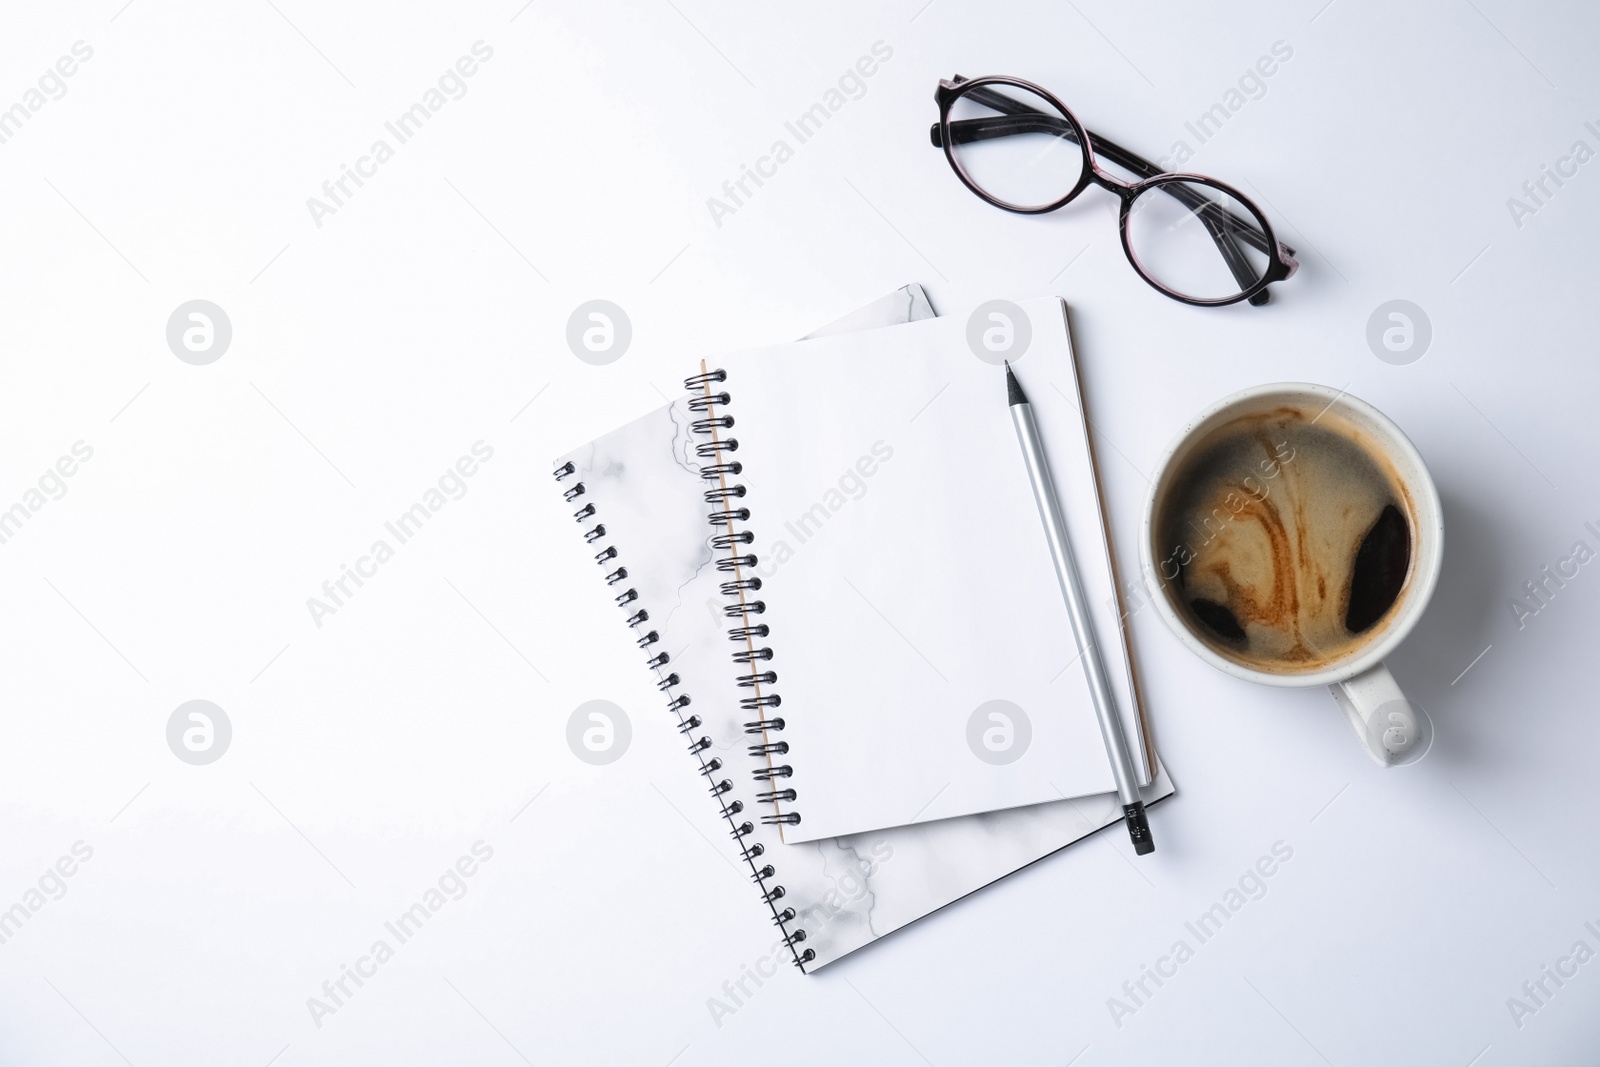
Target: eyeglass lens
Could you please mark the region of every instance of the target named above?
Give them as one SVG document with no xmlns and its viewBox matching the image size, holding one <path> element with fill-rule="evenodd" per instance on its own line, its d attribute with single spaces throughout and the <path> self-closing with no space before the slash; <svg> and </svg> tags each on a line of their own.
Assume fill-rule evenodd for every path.
<svg viewBox="0 0 1600 1067">
<path fill-rule="evenodd" d="M 964 94 L 950 106 L 951 152 L 960 168 L 970 180 L 991 197 L 1013 207 L 1025 209 L 1042 208 L 1060 201 L 1078 185 L 1084 170 L 1084 153 L 1071 124 L 1057 106 L 1032 92 L 1012 85 L 999 89 L 1025 113 L 1005 114 Z"/>
<path fill-rule="evenodd" d="M 1179 180 L 1148 187 L 1130 205 L 1126 226 L 1128 248 L 1142 274 L 1162 287 L 1192 299 L 1208 301 L 1232 298 L 1259 282 L 1271 264 L 1253 211 L 1241 200 L 1215 187 Z"/>
</svg>

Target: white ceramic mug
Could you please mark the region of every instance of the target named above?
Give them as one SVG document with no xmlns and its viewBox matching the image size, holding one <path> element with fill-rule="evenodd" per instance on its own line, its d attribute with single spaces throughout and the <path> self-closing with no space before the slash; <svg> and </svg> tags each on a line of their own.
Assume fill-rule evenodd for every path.
<svg viewBox="0 0 1600 1067">
<path fill-rule="evenodd" d="M 1153 602 L 1171 630 L 1189 650 L 1221 671 L 1241 679 L 1278 687 L 1328 686 L 1372 758 L 1384 767 L 1402 763 L 1418 753 L 1424 739 L 1417 713 L 1382 662 L 1414 628 L 1436 587 L 1442 560 L 1443 524 L 1438 492 L 1417 449 L 1393 422 L 1368 404 L 1340 390 L 1303 382 L 1258 386 L 1227 397 L 1200 413 L 1177 435 L 1165 453 L 1147 504 L 1141 540 L 1142 566 L 1158 588 Z M 1174 599 L 1176 570 L 1168 546 L 1157 544 L 1160 511 L 1192 455 L 1217 430 L 1236 419 L 1286 404 L 1336 415 L 1367 451 L 1388 461 L 1404 495 L 1411 540 L 1408 571 L 1396 601 L 1379 624 L 1380 630 L 1353 647 L 1344 657 L 1303 672 L 1258 670 L 1222 655 L 1196 633 Z"/>
</svg>

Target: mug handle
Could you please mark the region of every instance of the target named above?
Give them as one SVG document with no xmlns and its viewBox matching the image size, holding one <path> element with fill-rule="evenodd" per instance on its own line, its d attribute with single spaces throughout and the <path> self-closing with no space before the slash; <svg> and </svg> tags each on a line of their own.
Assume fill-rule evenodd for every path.
<svg viewBox="0 0 1600 1067">
<path fill-rule="evenodd" d="M 1369 754 L 1380 766 L 1389 767 L 1403 762 L 1418 742 L 1421 734 L 1415 712 L 1386 666 L 1381 663 L 1367 671 L 1328 686 L 1334 698 L 1344 710 L 1351 724 Z"/>
</svg>

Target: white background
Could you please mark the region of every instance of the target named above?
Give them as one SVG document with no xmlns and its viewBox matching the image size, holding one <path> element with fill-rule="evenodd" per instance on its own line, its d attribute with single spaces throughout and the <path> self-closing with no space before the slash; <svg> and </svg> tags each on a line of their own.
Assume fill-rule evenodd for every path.
<svg viewBox="0 0 1600 1067">
<path fill-rule="evenodd" d="M 1600 162 L 1591 162 L 1518 227 L 1506 202 L 1600 120 L 1593 8 L 1498 1 L 1184 4 L 714 4 L 706 0 L 356 5 L 101 0 L 8 10 L 0 21 L 0 108 L 11 106 L 80 39 L 94 56 L 0 148 L 0 507 L 10 507 L 79 439 L 95 454 L 0 550 L 4 740 L 0 747 L 0 909 L 11 906 L 80 839 L 94 856 L 0 948 L 0 1060 L 21 1064 L 681 1063 L 1561 1064 L 1590 1062 L 1600 1024 L 1600 962 L 1589 962 L 1519 1027 L 1506 1002 L 1599 924 L 1593 654 L 1600 571 L 1591 563 L 1520 629 L 1509 604 L 1596 521 L 1594 306 Z M 1439 596 L 1390 667 L 1438 727 L 1422 763 L 1385 773 L 1370 764 L 1326 692 L 1272 692 L 1231 681 L 1185 654 L 1148 610 L 1136 617 L 1159 747 L 1181 791 L 1153 817 L 1158 853 L 1136 862 L 1119 833 L 1102 834 L 810 978 L 786 971 L 716 1019 L 707 1002 L 767 953 L 772 936 L 751 888 L 707 843 L 717 824 L 665 716 L 548 480 L 549 458 L 671 396 L 695 357 L 795 336 L 912 279 L 949 315 L 994 297 L 1067 296 L 1104 451 L 1114 541 L 1127 559 L 1154 461 L 1185 417 L 1232 389 L 1273 380 L 1320 381 L 1372 401 L 1408 431 L 1430 464 L 1444 499 L 1448 544 Z M 1190 309 L 1153 293 L 1125 265 L 1104 193 L 1042 219 L 1007 216 L 967 194 L 926 139 L 938 77 L 1014 73 L 1054 88 L 1091 128 L 1157 158 L 1187 139 L 1195 168 L 1254 192 L 1305 265 L 1266 308 Z M 479 839 L 495 852 L 453 900 L 319 1028 L 306 1004 Z M 305 605 L 480 439 L 494 458 L 320 628 Z M 305 206 L 480 39 L 494 58 L 320 228 Z M 880 40 L 894 55 L 754 196 L 717 226 L 705 205 Z M 1279 840 L 1294 857 L 1120 1027 L 1107 1006 Z M 581 764 L 564 742 L 571 710 L 600 697 L 628 709 L 633 747 L 609 767 Z M 594 297 L 626 308 L 634 342 L 617 363 L 595 368 L 567 351 L 566 317 Z M 166 747 L 167 717 L 191 698 L 219 703 L 235 734 L 217 763 L 190 767 Z M 209 367 L 179 362 L 164 340 L 168 315 L 196 297 L 226 309 L 234 340 Z M 1396 297 L 1423 307 L 1435 336 L 1420 362 L 1382 363 L 1364 339 L 1369 314 Z M 1185 129 L 1280 40 L 1294 53 L 1203 147 Z"/>
</svg>

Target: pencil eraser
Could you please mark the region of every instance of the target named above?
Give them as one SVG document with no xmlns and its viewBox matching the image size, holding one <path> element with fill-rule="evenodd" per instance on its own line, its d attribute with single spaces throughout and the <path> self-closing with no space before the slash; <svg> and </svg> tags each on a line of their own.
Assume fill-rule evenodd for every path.
<svg viewBox="0 0 1600 1067">
<path fill-rule="evenodd" d="M 1124 806 L 1124 814 L 1129 834 L 1137 855 L 1145 855 L 1154 852 L 1154 845 L 1143 803 L 1137 802 L 1133 804 Z"/>
</svg>

